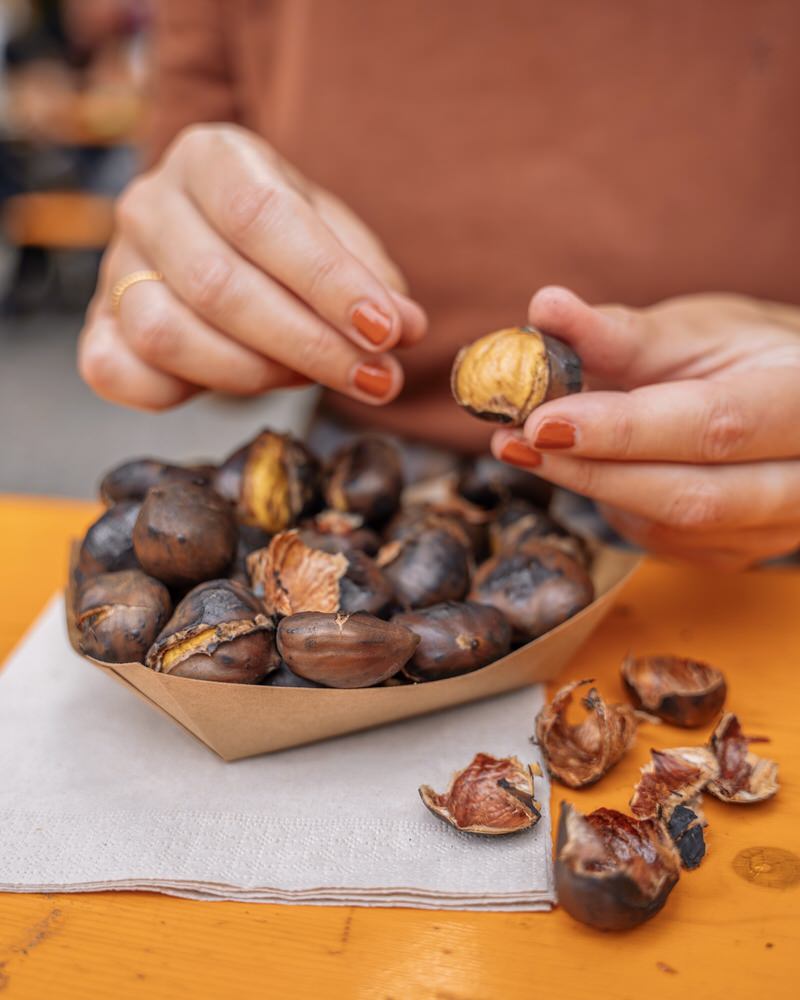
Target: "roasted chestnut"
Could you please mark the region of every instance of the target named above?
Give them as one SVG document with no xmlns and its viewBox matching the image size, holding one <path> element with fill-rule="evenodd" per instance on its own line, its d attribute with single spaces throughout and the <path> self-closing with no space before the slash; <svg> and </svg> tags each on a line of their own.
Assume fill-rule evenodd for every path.
<svg viewBox="0 0 800 1000">
<path fill-rule="evenodd" d="M 705 725 L 718 715 L 725 701 L 727 690 L 725 679 L 719 670 L 707 664 L 673 655 L 659 655 L 636 658 L 628 655 L 621 667 L 622 680 L 635 706 L 655 715 L 674 725 L 689 728 Z"/>
<path fill-rule="evenodd" d="M 229 576 L 246 586 L 250 586 L 250 579 L 247 567 L 247 559 L 252 553 L 268 546 L 271 539 L 270 535 L 258 526 L 241 524 L 239 523 L 236 550 Z"/>
<path fill-rule="evenodd" d="M 456 602 L 450 601 L 409 612 L 394 615 L 392 621 L 404 625 L 419 636 L 420 641 L 412 657 L 403 669 L 405 675 L 415 681 L 432 681 L 474 671 L 502 657 L 509 651 L 511 630 L 503 615 L 495 608 L 473 602 Z"/>
<path fill-rule="evenodd" d="M 127 461 L 109 471 L 100 483 L 99 492 L 101 500 L 108 506 L 126 500 L 142 501 L 151 487 L 171 482 L 191 482 L 203 485 L 209 485 L 216 471 L 216 466 L 204 464 L 181 466 L 150 458 L 142 458 Z"/>
<path fill-rule="evenodd" d="M 402 541 L 389 542 L 379 552 L 377 562 L 389 580 L 399 603 L 405 608 L 418 608 L 450 600 L 461 600 L 469 587 L 470 571 L 470 559 L 468 547 L 448 529 L 422 526 L 419 530 L 411 533 Z"/>
<path fill-rule="evenodd" d="M 419 641 L 417 636 L 404 626 L 383 620 L 362 612 L 350 615 L 309 612 L 282 618 L 277 631 L 278 649 L 285 662 L 295 674 L 323 685 L 336 688 L 353 688 L 373 686 L 396 674 L 411 656 Z"/>
<path fill-rule="evenodd" d="M 556 846 L 555 883 L 559 903 L 576 920 L 600 930 L 627 930 L 653 917 L 664 905 L 680 874 L 678 855 L 660 822 L 650 819 L 638 820 L 611 809 L 600 808 L 584 816 L 568 803 L 562 803 Z"/>
<path fill-rule="evenodd" d="M 576 688 L 592 683 L 591 679 L 570 682 L 561 688 L 550 703 L 542 708 L 536 719 L 536 741 L 542 750 L 549 773 L 563 783 L 576 789 L 593 783 L 602 777 L 618 762 L 634 741 L 639 721 L 635 710 L 627 705 L 606 703 L 593 686 L 581 701 L 589 714 L 579 724 L 570 724 L 567 719 L 567 712 Z"/>
<path fill-rule="evenodd" d="M 534 776 L 542 774 L 536 765 L 523 766 L 517 757 L 497 758 L 485 753 L 478 753 L 466 768 L 455 773 L 446 792 L 437 794 L 428 784 L 419 788 L 420 797 L 427 808 L 435 815 L 461 831 L 486 835 L 500 835 L 513 833 L 533 827 L 541 817 L 541 805 L 534 798 Z"/>
<path fill-rule="evenodd" d="M 177 606 L 173 615 L 150 648 L 145 663 L 153 670 L 181 677 L 213 681 L 256 684 L 278 667 L 280 661 L 276 650 L 274 625 L 255 596 L 234 580 L 218 579 L 203 583 L 191 590 Z"/>
<path fill-rule="evenodd" d="M 750 804 L 762 801 L 775 795 L 779 789 L 777 762 L 761 757 L 749 750 L 749 744 L 757 742 L 769 742 L 767 737 L 749 737 L 744 734 L 737 716 L 732 713 L 725 713 L 712 734 L 710 745 L 719 765 L 719 776 L 709 781 L 706 789 L 719 800 L 733 803 Z"/>
<path fill-rule="evenodd" d="M 174 587 L 181 588 L 224 575 L 233 560 L 237 544 L 237 527 L 231 507 L 212 488 L 191 483 L 176 482 L 152 488 L 148 493 L 138 515 L 133 532 L 134 551 L 144 571 Z"/>
<path fill-rule="evenodd" d="M 465 535 L 477 558 L 484 558 L 488 551 L 488 529 L 494 515 L 473 503 L 457 493 L 455 476 L 443 476 L 413 484 L 405 489 L 402 496 L 402 509 L 390 523 L 385 534 L 386 539 L 397 537 L 400 531 L 406 531 L 415 521 L 426 520 L 432 525 L 438 522 L 449 530 L 458 529 L 457 534 Z"/>
<path fill-rule="evenodd" d="M 325 500 L 332 509 L 361 515 L 368 524 L 382 524 L 395 512 L 399 504 L 403 481 L 401 459 L 398 450 L 386 439 L 375 436 L 363 436 L 343 446 L 332 457 L 327 467 L 324 488 Z"/>
<path fill-rule="evenodd" d="M 527 471 L 500 461 L 487 453 L 467 461 L 463 464 L 457 484 L 458 492 L 469 501 L 487 510 L 493 510 L 514 498 L 525 500 L 541 508 L 547 508 L 551 500 L 553 488 L 551 484 Z"/>
<path fill-rule="evenodd" d="M 512 554 L 525 549 L 531 543 L 543 542 L 566 553 L 585 568 L 589 567 L 591 561 L 587 544 L 583 539 L 571 534 L 547 513 L 528 504 L 524 501 L 514 500 L 498 510 L 496 521 L 490 526 L 491 549 L 494 554 Z"/>
<path fill-rule="evenodd" d="M 375 556 L 381 545 L 380 536 L 372 529 L 365 526 L 361 515 L 331 510 L 325 510 L 300 524 L 298 532 L 300 539 L 311 547 L 335 554 L 339 552 L 348 553 L 355 550 L 364 552 L 370 556 Z"/>
<path fill-rule="evenodd" d="M 581 363 L 574 351 L 566 344 L 528 326 L 507 328 L 486 335 L 461 349 L 455 358 L 451 375 L 451 388 L 456 402 L 478 418 L 520 427 L 535 408 L 545 402 L 580 390 L 582 386 Z"/>
<path fill-rule="evenodd" d="M 171 614 L 171 600 L 167 588 L 160 582 L 135 569 L 92 576 L 78 588 L 74 605 L 75 625 L 79 635 L 79 647 L 84 654 L 106 662 L 120 663 L 143 662 L 146 652 Z"/>
<path fill-rule="evenodd" d="M 141 505 L 135 501 L 122 501 L 109 508 L 89 527 L 82 542 L 77 564 L 78 579 L 82 580 L 101 573 L 115 572 L 126 569 L 138 568 L 139 564 L 133 548 L 133 530 Z"/>
<path fill-rule="evenodd" d="M 278 669 L 268 674 L 262 683 L 266 686 L 277 687 L 306 688 L 321 688 L 325 686 L 302 677 L 292 672 L 290 668 L 283 662 L 281 661 Z"/>
<path fill-rule="evenodd" d="M 578 561 L 559 549 L 543 541 L 529 541 L 520 552 L 494 556 L 479 566 L 472 583 L 470 599 L 496 607 L 504 614 L 511 624 L 515 641 L 524 643 L 541 635 L 563 622 L 591 603 L 594 593 L 592 581 L 585 569 Z"/>
<path fill-rule="evenodd" d="M 362 552 L 352 551 L 345 556 L 348 563 L 347 569 L 339 582 L 340 596 L 339 610 L 344 613 L 354 613 L 358 611 L 364 611 L 374 615 L 381 616 L 389 610 L 394 600 L 394 590 L 385 573 L 378 567 L 377 563 Z"/>
<path fill-rule="evenodd" d="M 237 450 L 220 466 L 213 484 L 218 493 L 236 505 L 238 519 L 246 524 L 257 525 L 270 534 L 285 530 L 303 516 L 314 512 L 319 507 L 319 464 L 309 450 L 300 442 L 290 436 L 264 430 L 250 442 Z"/>
</svg>

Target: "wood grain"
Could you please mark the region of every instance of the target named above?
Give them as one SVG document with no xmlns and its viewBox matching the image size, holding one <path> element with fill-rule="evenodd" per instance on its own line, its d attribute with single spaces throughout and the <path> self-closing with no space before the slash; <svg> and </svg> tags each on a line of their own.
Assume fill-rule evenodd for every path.
<svg viewBox="0 0 800 1000">
<path fill-rule="evenodd" d="M 800 854 L 798 780 L 800 761 L 800 575 L 790 571 L 724 576 L 649 561 L 624 593 L 611 616 L 571 664 L 564 678 L 595 676 L 607 696 L 623 696 L 616 670 L 625 652 L 678 652 L 709 660 L 724 669 L 730 684 L 730 704 L 751 732 L 769 735 L 773 743 L 756 749 L 780 761 L 782 788 L 777 800 L 752 808 L 708 802 L 710 854 L 700 869 L 683 877 L 662 914 L 650 924 L 622 936 L 601 935 L 577 924 L 564 914 L 478 914 L 348 908 L 259 906 L 231 903 L 201 903 L 142 893 L 108 893 L 77 895 L 0 895 L 0 998 L 147 998 L 354 997 L 365 1000 L 466 1000 L 544 997 L 620 1000 L 688 996 L 712 1000 L 765 995 L 774 1000 L 796 996 L 800 959 L 800 882 L 777 886 L 762 864 L 783 856 L 749 849 L 768 847 Z M 0 497 L 0 538 L 4 555 L 0 588 L 0 656 L 8 651 L 64 577 L 68 538 L 82 530 L 96 510 L 88 504 Z M 646 725 L 634 750 L 598 787 L 577 793 L 555 787 L 554 800 L 568 799 L 586 811 L 602 804 L 623 809 L 650 746 L 680 745 L 692 735 L 669 727 Z M 762 866 L 756 879 L 737 874 L 733 862 L 746 849 Z"/>
</svg>

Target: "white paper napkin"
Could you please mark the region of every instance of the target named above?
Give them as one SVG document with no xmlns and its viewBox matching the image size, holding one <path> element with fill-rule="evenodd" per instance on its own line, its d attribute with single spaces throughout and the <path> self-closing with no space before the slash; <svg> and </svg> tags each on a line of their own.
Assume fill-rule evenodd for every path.
<svg viewBox="0 0 800 1000">
<path fill-rule="evenodd" d="M 477 751 L 518 756 L 525 762 L 539 759 L 528 739 L 543 695 L 536 687 L 470 705 L 317 744 L 232 763 L 224 763 L 180 728 L 82 660 L 68 646 L 61 598 L 52 602 L 0 674 L 0 890 L 33 892 L 144 889 L 197 898 L 272 902 L 488 910 L 546 909 L 553 900 L 550 854 L 549 789 L 545 779 L 537 779 L 536 792 L 545 812 L 534 830 L 498 839 L 461 834 L 426 812 L 416 790 L 423 782 L 443 791 L 452 772 L 466 765 Z"/>
</svg>

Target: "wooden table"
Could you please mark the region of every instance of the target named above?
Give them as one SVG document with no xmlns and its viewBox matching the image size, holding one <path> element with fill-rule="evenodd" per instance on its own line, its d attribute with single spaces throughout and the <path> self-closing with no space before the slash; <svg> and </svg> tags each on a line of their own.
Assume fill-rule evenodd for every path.
<svg viewBox="0 0 800 1000">
<path fill-rule="evenodd" d="M 800 575 L 791 571 L 723 576 L 648 561 L 626 590 L 612 615 L 570 666 L 565 677 L 595 676 L 608 696 L 621 696 L 617 667 L 626 650 L 681 652 L 710 660 L 727 671 L 731 705 L 753 734 L 769 734 L 773 743 L 758 749 L 781 762 L 782 791 L 776 800 L 751 808 L 708 801 L 710 854 L 698 872 L 684 874 L 660 917 L 627 935 L 605 935 L 576 924 L 565 914 L 484 914 L 382 909 L 276 906 L 197 902 L 144 893 L 0 895 L 0 993 L 2 1000 L 80 998 L 275 997 L 452 1000 L 540 998 L 611 1000 L 671 997 L 706 999 L 797 996 L 800 967 L 800 857 L 780 870 L 770 865 L 769 852 L 758 854 L 747 879 L 734 870 L 734 859 L 753 846 L 800 851 Z M 87 503 L 0 497 L 0 658 L 9 650 L 64 578 L 68 539 L 81 531 L 96 509 Z M 576 793 L 555 787 L 555 799 L 567 798 L 586 811 L 601 805 L 624 809 L 648 748 L 693 742 L 695 735 L 648 724 L 630 755 L 596 788 Z"/>
</svg>

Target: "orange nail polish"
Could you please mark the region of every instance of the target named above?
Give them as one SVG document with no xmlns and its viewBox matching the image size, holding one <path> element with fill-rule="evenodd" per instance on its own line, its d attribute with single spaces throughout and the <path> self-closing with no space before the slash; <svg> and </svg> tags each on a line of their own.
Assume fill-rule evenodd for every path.
<svg viewBox="0 0 800 1000">
<path fill-rule="evenodd" d="M 379 398 L 385 397 L 390 391 L 392 384 L 392 376 L 390 371 L 377 365 L 362 363 L 355 368 L 352 376 L 355 387 L 372 397 Z"/>
<path fill-rule="evenodd" d="M 352 321 L 355 328 L 375 346 L 383 344 L 391 334 L 392 322 L 390 317 L 371 303 L 366 302 L 359 305 L 352 313 Z"/>
<path fill-rule="evenodd" d="M 501 457 L 502 461 L 527 468 L 536 468 L 541 462 L 541 456 L 526 444 L 518 439 L 509 439 L 503 447 L 501 453 Z"/>
<path fill-rule="evenodd" d="M 550 419 L 543 422 L 538 429 L 534 442 L 536 448 L 545 449 L 564 449 L 572 447 L 575 443 L 576 429 L 572 423 L 564 420 Z"/>
</svg>

